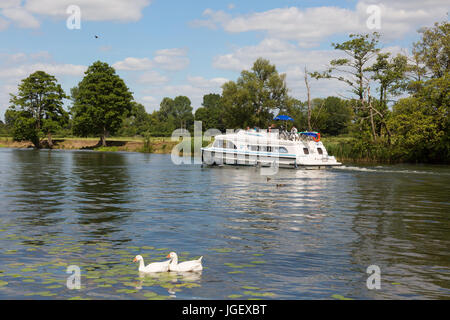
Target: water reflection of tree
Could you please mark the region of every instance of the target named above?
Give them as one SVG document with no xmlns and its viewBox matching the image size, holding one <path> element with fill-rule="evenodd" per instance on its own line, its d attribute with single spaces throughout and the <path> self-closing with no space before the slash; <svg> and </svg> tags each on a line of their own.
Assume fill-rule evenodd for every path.
<svg viewBox="0 0 450 320">
<path fill-rule="evenodd" d="M 64 204 L 64 200 L 66 193 L 64 188 L 66 183 L 67 170 L 64 166 L 65 162 L 65 156 L 61 153 L 55 153 L 48 151 L 24 150 L 11 150 L 12 160 L 10 164 L 10 169 L 9 196 L 12 200 L 12 209 L 16 216 L 21 226 L 45 227 L 52 226 L 52 230 L 46 229 L 46 233 L 55 232 L 58 224 L 64 221 L 64 217 L 58 213 L 60 213 Z"/>
<path fill-rule="evenodd" d="M 83 228 L 88 233 L 100 235 L 105 235 L 120 230 L 125 221 L 131 214 L 132 210 L 128 204 L 130 203 L 129 194 L 131 188 L 127 165 L 127 155 L 116 153 L 86 152 L 73 153 L 73 167 L 72 171 L 77 197 L 75 206 L 78 217 L 79 224 L 88 228 Z"/>
<path fill-rule="evenodd" d="M 420 297 L 437 298 L 444 297 L 444 292 L 449 289 L 447 273 L 449 268 L 448 251 L 450 244 L 450 231 L 448 221 L 448 209 L 449 179 L 431 175 L 424 175 L 401 173 L 392 173 L 364 174 L 355 174 L 356 180 L 355 190 L 360 195 L 355 197 L 358 202 L 353 216 L 352 229 L 358 238 L 352 243 L 352 252 L 353 262 L 365 268 L 373 263 L 380 266 L 385 289 L 373 294 L 386 298 L 416 295 Z M 389 289 L 389 285 L 394 282 L 400 284 Z"/>
</svg>

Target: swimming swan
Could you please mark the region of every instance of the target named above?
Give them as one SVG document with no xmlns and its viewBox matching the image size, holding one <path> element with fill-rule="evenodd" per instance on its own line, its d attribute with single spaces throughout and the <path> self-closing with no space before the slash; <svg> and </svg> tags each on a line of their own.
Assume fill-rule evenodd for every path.
<svg viewBox="0 0 450 320">
<path fill-rule="evenodd" d="M 141 255 L 137 255 L 134 259 L 133 262 L 135 262 L 139 261 L 139 271 L 145 273 L 150 273 L 165 272 L 169 271 L 169 264 L 171 260 L 160 262 L 151 263 L 146 266 L 145 266 L 143 258 Z"/>
<path fill-rule="evenodd" d="M 201 256 L 199 259 L 195 260 L 187 261 L 180 263 L 178 263 L 178 257 L 176 253 L 175 252 L 171 252 L 166 258 L 170 258 L 169 271 L 184 272 L 199 271 L 203 270 L 202 263 L 201 261 L 203 257 Z"/>
</svg>

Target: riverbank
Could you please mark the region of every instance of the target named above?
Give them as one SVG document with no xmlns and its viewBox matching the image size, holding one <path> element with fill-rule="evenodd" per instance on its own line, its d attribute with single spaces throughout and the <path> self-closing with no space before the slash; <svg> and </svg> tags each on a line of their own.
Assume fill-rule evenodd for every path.
<svg viewBox="0 0 450 320">
<path fill-rule="evenodd" d="M 113 137 L 106 140 L 107 147 L 98 146 L 99 138 L 54 138 L 53 141 L 54 145 L 52 149 L 71 150 L 83 150 L 106 151 L 144 152 L 151 153 L 159 153 L 161 154 L 170 153 L 173 147 L 180 142 L 172 141 L 170 137 L 151 137 L 147 145 L 143 138 L 121 137 Z M 28 141 L 15 141 L 10 137 L 0 137 L 0 147 L 15 148 L 32 148 L 34 147 L 32 143 Z M 44 145 L 46 144 L 46 140 L 44 140 Z"/>
</svg>

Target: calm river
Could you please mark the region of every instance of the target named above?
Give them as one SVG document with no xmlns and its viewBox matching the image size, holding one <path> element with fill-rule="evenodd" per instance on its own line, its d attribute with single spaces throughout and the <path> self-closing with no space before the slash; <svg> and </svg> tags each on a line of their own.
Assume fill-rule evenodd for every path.
<svg viewBox="0 0 450 320">
<path fill-rule="evenodd" d="M 405 165 L 387 166 L 358 166 L 349 164 L 339 169 L 312 171 L 282 169 L 269 181 L 255 168 L 202 168 L 198 165 L 173 165 L 169 155 L 70 151 L 39 151 L 0 148 L 0 299 L 326 299 L 449 299 L 450 292 L 450 167 Z M 166 273 L 153 276 L 140 276 L 132 259 L 140 253 L 147 263 L 164 260 L 169 251 L 176 251 L 182 261 L 203 256 L 204 268 L 202 273 L 182 274 Z M 369 265 L 379 266 L 381 273 L 381 289 L 369 290 L 366 285 Z M 67 266 L 77 265 L 81 272 L 81 289 L 67 289 Z"/>
</svg>

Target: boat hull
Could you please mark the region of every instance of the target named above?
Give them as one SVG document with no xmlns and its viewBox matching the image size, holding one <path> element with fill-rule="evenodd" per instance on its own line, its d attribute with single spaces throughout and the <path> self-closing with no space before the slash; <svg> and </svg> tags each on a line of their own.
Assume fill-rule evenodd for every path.
<svg viewBox="0 0 450 320">
<path fill-rule="evenodd" d="M 283 156 L 260 155 L 258 154 L 254 155 L 236 152 L 219 152 L 202 148 L 202 164 L 209 166 L 221 166 L 225 165 L 234 166 L 270 167 L 274 167 L 296 169 L 323 169 L 337 167 L 341 166 L 342 164 L 338 162 L 330 162 L 328 160 L 317 160 L 316 163 L 303 163 L 295 157 Z"/>
</svg>

